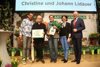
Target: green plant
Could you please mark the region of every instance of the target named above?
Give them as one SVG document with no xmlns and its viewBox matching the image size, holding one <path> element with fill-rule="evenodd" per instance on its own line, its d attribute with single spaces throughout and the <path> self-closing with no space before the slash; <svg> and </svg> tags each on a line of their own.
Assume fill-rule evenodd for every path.
<svg viewBox="0 0 100 67">
<path fill-rule="evenodd" d="M 92 45 L 98 45 L 98 41 L 100 37 L 100 34 L 98 33 L 93 33 L 89 35 L 90 43 Z"/>
<path fill-rule="evenodd" d="M 13 58 L 11 63 L 12 65 L 12 67 L 18 67 L 18 62 L 17 58 Z"/>
<path fill-rule="evenodd" d="M 85 50 L 89 47 L 84 46 L 82 46 L 82 50 Z"/>
<path fill-rule="evenodd" d="M 12 20 L 13 17 L 12 12 L 12 8 L 10 8 L 10 3 L 7 1 L 9 0 L 5 0 L 5 4 L 0 6 L 0 29 L 7 30 L 12 30 L 13 29 L 12 26 L 13 18 Z"/>
<path fill-rule="evenodd" d="M 17 38 L 19 35 L 19 31 L 20 30 L 16 29 L 14 34 Z"/>
<path fill-rule="evenodd" d="M 18 67 L 18 62 L 12 62 L 11 65 L 12 63 L 12 67 Z"/>
<path fill-rule="evenodd" d="M 98 33 L 93 33 L 89 35 L 89 38 L 99 38 L 100 36 L 100 34 Z"/>
</svg>

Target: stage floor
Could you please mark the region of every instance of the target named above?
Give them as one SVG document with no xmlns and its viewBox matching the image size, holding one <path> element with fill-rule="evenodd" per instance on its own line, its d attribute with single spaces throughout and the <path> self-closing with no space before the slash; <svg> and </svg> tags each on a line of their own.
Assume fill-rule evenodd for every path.
<svg viewBox="0 0 100 67">
<path fill-rule="evenodd" d="M 69 57 L 69 61 L 66 63 L 64 63 L 61 61 L 62 57 L 58 57 L 57 63 L 50 63 L 50 59 L 47 57 L 44 58 L 45 62 L 45 64 L 44 64 L 40 62 L 35 62 L 33 63 L 27 62 L 27 64 L 23 65 L 25 64 L 20 63 L 18 67 L 100 67 L 100 55 L 82 55 L 82 59 L 80 64 L 77 65 L 76 63 L 73 63 L 70 61 L 74 59 L 74 55 L 70 55 Z"/>
</svg>

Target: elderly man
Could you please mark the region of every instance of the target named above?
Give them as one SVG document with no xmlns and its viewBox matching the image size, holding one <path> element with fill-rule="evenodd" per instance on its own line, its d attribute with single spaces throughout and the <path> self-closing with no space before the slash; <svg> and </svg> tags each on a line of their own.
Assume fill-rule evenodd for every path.
<svg viewBox="0 0 100 67">
<path fill-rule="evenodd" d="M 34 46 L 36 51 L 36 55 L 37 61 L 36 59 L 37 62 L 40 61 L 43 63 L 45 63 L 45 62 L 43 58 L 43 49 L 44 37 L 42 38 L 34 38 L 34 43 L 35 45 Z M 44 23 L 42 23 L 43 21 L 43 19 L 41 15 L 38 15 L 36 19 L 36 23 L 33 25 L 32 30 L 43 29 L 44 31 L 43 35 L 44 34 L 46 33 L 46 27 Z M 39 32 L 38 31 L 38 33 L 39 33 Z"/>
<path fill-rule="evenodd" d="M 84 22 L 80 17 L 79 19 L 79 14 L 76 10 L 74 13 L 73 11 L 73 16 L 74 18 L 71 22 L 71 28 L 72 32 L 71 30 L 72 41 L 74 46 L 75 58 L 72 62 L 76 62 L 76 64 L 80 64 L 81 57 L 82 43 L 82 39 L 83 35 L 82 32 L 85 28 Z"/>
<path fill-rule="evenodd" d="M 29 52 L 30 51 L 31 41 L 31 31 L 33 23 L 33 14 L 32 13 L 28 13 L 27 18 L 23 19 L 22 24 L 21 22 L 20 32 L 20 36 L 23 40 L 23 63 L 25 64 L 27 59 L 29 59 L 30 61 L 31 57 L 31 56 Z"/>
</svg>

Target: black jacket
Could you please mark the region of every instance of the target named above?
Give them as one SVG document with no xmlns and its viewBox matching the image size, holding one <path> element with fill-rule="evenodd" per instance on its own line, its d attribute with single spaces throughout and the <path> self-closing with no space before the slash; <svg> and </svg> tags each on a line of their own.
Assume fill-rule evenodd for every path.
<svg viewBox="0 0 100 67">
<path fill-rule="evenodd" d="M 71 32 L 71 28 L 70 23 L 66 22 L 66 26 L 61 28 L 60 29 L 60 33 L 59 31 L 60 35 L 61 36 L 66 36 L 68 38 L 69 33 Z"/>
<path fill-rule="evenodd" d="M 42 23 L 38 24 L 37 22 L 32 26 L 32 30 L 37 29 L 44 29 L 45 34 L 47 30 L 46 29 L 46 25 Z M 44 42 L 44 38 L 34 38 L 34 43 L 43 43 Z"/>
</svg>

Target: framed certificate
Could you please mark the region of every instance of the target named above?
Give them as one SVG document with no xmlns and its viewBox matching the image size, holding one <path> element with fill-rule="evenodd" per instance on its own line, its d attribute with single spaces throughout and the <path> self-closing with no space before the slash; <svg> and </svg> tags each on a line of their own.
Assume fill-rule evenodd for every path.
<svg viewBox="0 0 100 67">
<path fill-rule="evenodd" d="M 51 26 L 49 33 L 50 35 L 54 35 L 56 31 L 56 29 L 55 29 L 52 27 Z"/>
<path fill-rule="evenodd" d="M 42 29 L 36 29 L 32 30 L 32 38 L 44 38 L 44 30 Z"/>
</svg>

